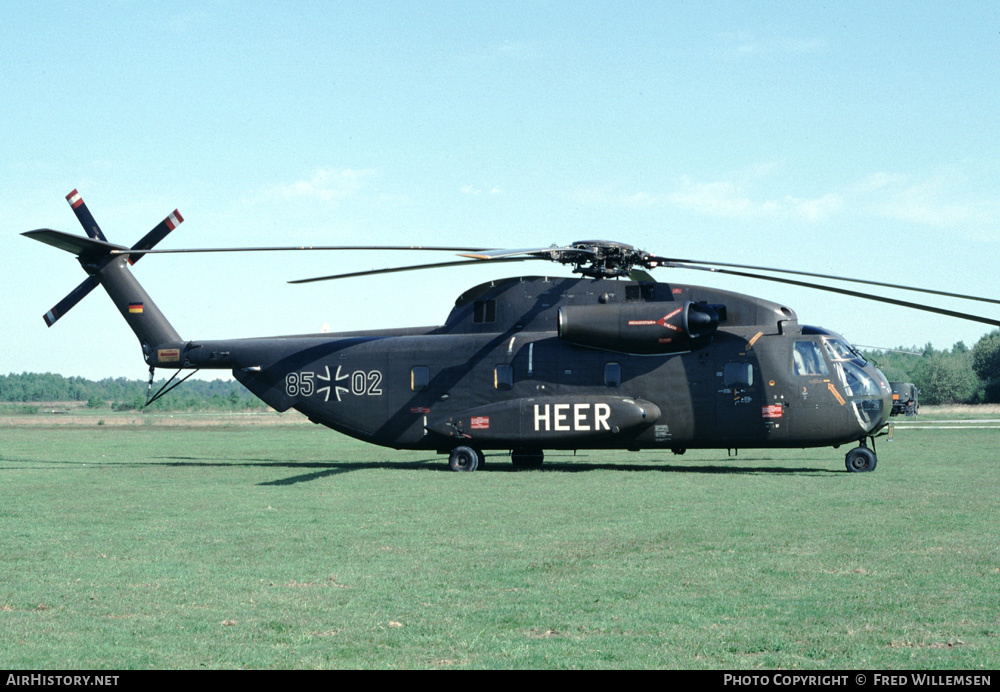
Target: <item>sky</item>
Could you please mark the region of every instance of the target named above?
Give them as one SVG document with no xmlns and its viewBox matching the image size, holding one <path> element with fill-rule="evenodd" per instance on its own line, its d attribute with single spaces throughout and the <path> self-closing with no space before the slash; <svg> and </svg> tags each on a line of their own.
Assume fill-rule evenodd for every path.
<svg viewBox="0 0 1000 692">
<path fill-rule="evenodd" d="M 1000 289 L 1000 2 L 557 2 L 553 1 L 215 2 L 0 3 L 0 282 L 0 373 L 49 372 L 87 377 L 146 377 L 138 341 L 100 288 L 49 329 L 41 316 L 86 277 L 73 256 L 19 235 L 36 227 L 82 232 L 64 196 L 76 187 L 111 241 L 130 246 L 176 207 L 186 220 L 159 248 L 283 245 L 449 245 L 524 248 L 599 238 L 629 243 L 659 255 L 770 266 L 913 285 L 997 298 Z M 150 255 L 133 272 L 184 339 L 191 340 L 442 324 L 459 293 L 483 281 L 518 274 L 569 275 L 557 264 L 475 266 L 298 285 L 288 280 L 415 263 L 414 253 Z M 857 344 L 882 347 L 974 345 L 991 326 L 780 284 L 661 268 L 660 281 L 714 286 L 760 296 L 794 308 L 801 322 L 831 328 Z M 1000 319 L 998 306 L 871 288 L 874 292 Z"/>
</svg>

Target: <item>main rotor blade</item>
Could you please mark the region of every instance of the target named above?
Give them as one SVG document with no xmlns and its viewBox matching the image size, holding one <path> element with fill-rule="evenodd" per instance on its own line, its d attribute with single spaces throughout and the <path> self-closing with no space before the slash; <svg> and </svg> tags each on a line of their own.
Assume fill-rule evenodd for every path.
<svg viewBox="0 0 1000 692">
<path fill-rule="evenodd" d="M 1000 305 L 1000 299 L 996 299 L 923 288 L 862 279 L 801 271 L 768 267 L 708 261 L 668 258 L 649 256 L 648 260 L 657 264 L 653 266 L 669 266 L 673 264 L 699 264 L 708 267 L 728 267 L 738 269 L 756 270 L 834 280 L 910 291 L 942 296 L 991 303 Z"/>
<path fill-rule="evenodd" d="M 400 272 L 437 268 L 443 268 L 467 265 L 482 264 L 480 259 L 454 261 L 388 268 L 346 273 L 289 281 L 290 284 L 301 284 L 321 281 Z M 542 259 L 533 257 L 519 257 L 515 258 L 500 258 L 492 261 L 497 262 L 518 262 L 533 259 Z"/>
<path fill-rule="evenodd" d="M 553 246 L 545 248 L 511 249 L 502 249 L 471 251 L 460 255 L 479 260 L 490 260 L 505 259 L 514 257 L 544 259 L 558 261 L 558 255 L 568 253 L 593 256 L 597 254 L 595 250 L 590 248 L 566 246 L 562 247 Z"/>
<path fill-rule="evenodd" d="M 987 324 L 1000 327 L 1000 320 L 915 303 L 856 291 L 817 284 L 797 280 L 711 267 L 701 267 L 694 265 L 685 265 L 677 264 L 676 267 L 738 276 L 815 289 L 909 308 Z"/>
<path fill-rule="evenodd" d="M 246 247 L 212 248 L 160 249 L 140 249 L 136 250 L 132 249 L 121 251 L 115 254 L 167 254 L 200 253 L 243 252 L 311 251 L 434 251 L 457 252 L 481 252 L 486 250 L 481 248 L 432 246 L 273 246 L 271 247 Z"/>
</svg>

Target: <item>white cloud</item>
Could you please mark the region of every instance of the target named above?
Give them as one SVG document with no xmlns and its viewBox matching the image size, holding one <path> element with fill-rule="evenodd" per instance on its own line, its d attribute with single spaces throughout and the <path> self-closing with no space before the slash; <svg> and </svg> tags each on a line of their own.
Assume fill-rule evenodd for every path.
<svg viewBox="0 0 1000 692">
<path fill-rule="evenodd" d="M 275 186 L 267 191 L 278 198 L 310 198 L 327 202 L 339 200 L 357 195 L 364 188 L 366 181 L 375 175 L 375 171 L 371 169 L 336 169 L 320 168 L 315 170 L 312 176 L 307 180 L 301 180 L 288 184 Z"/>
<path fill-rule="evenodd" d="M 725 32 L 718 34 L 719 40 L 728 45 L 727 54 L 737 56 L 766 55 L 796 55 L 813 54 L 825 52 L 829 47 L 829 42 L 823 37 L 800 38 L 771 35 L 759 35 L 746 32 Z"/>
<path fill-rule="evenodd" d="M 474 185 L 468 184 L 463 186 L 459 189 L 461 194 L 475 196 L 484 194 L 484 189 Z M 494 186 L 489 189 L 485 190 L 485 194 L 492 195 L 498 195 L 503 194 L 503 190 L 498 186 Z"/>
<path fill-rule="evenodd" d="M 729 180 L 702 182 L 687 176 L 682 178 L 674 189 L 659 192 L 641 191 L 626 192 L 597 189 L 583 190 L 574 196 L 579 202 L 592 206 L 609 206 L 633 209 L 657 206 L 669 206 L 715 217 L 745 221 L 768 219 L 795 218 L 810 222 L 820 222 L 834 214 L 844 205 L 840 195 L 832 193 L 813 198 L 801 198 L 789 195 L 772 199 L 755 191 L 753 180 L 766 174 L 773 168 L 769 164 L 752 169 L 748 181 L 740 182 Z"/>
<path fill-rule="evenodd" d="M 1000 215 L 1000 200 L 977 197 L 969 188 L 969 182 L 965 176 L 956 171 L 949 171 L 921 179 L 897 173 L 877 172 L 861 180 L 854 188 L 858 197 L 858 203 L 869 207 L 873 214 L 886 218 L 935 227 L 994 224 Z"/>
<path fill-rule="evenodd" d="M 839 195 L 831 193 L 815 198 L 801 198 L 789 195 L 776 199 L 757 196 L 743 185 L 730 181 L 719 181 L 703 183 L 685 179 L 679 189 L 665 195 L 664 199 L 671 205 L 713 216 L 747 221 L 761 219 L 794 218 L 811 222 L 822 222 L 838 211 L 844 203 Z"/>
<path fill-rule="evenodd" d="M 691 176 L 681 176 L 671 188 L 660 190 L 623 190 L 612 186 L 584 189 L 573 195 L 577 201 L 588 206 L 636 209 L 660 206 L 676 208 L 712 217 L 742 221 L 771 220 L 796 220 L 808 223 L 820 223 L 843 214 L 942 228 L 965 226 L 970 230 L 992 228 L 1000 219 L 1000 200 L 995 196 L 985 197 L 975 191 L 966 175 L 953 170 L 923 178 L 892 172 L 876 172 L 827 192 L 811 196 L 774 193 L 786 184 L 773 179 L 775 172 L 783 167 L 776 164 L 759 164 L 729 179 L 699 180 Z"/>
<path fill-rule="evenodd" d="M 622 193 L 606 189 L 599 189 L 589 188 L 578 191 L 571 197 L 583 205 L 595 207 L 623 207 L 632 209 L 662 204 L 663 200 L 659 195 L 645 192 Z"/>
</svg>

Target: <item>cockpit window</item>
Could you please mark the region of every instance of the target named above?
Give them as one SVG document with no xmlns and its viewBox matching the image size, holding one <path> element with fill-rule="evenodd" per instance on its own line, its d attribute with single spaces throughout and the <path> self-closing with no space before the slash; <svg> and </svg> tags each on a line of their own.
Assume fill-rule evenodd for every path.
<svg viewBox="0 0 1000 692">
<path fill-rule="evenodd" d="M 812 341 L 796 341 L 794 344 L 793 358 L 794 362 L 794 373 L 801 376 L 814 375 L 821 375 L 825 376 L 829 374 L 828 367 L 818 344 Z"/>
<path fill-rule="evenodd" d="M 860 353 L 847 343 L 840 339 L 828 338 L 824 342 L 828 347 L 832 360 L 856 360 L 862 362 L 866 362 Z"/>
</svg>

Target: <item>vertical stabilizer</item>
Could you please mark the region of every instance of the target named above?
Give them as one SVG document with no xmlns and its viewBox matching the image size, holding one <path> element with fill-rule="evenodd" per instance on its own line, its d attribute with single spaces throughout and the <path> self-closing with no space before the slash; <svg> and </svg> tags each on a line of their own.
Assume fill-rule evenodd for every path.
<svg viewBox="0 0 1000 692">
<path fill-rule="evenodd" d="M 100 282 L 143 346 L 144 353 L 148 354 L 159 345 L 180 343 L 181 338 L 128 268 L 128 261 L 122 256 L 113 260 L 103 267 L 98 275 Z"/>
</svg>

